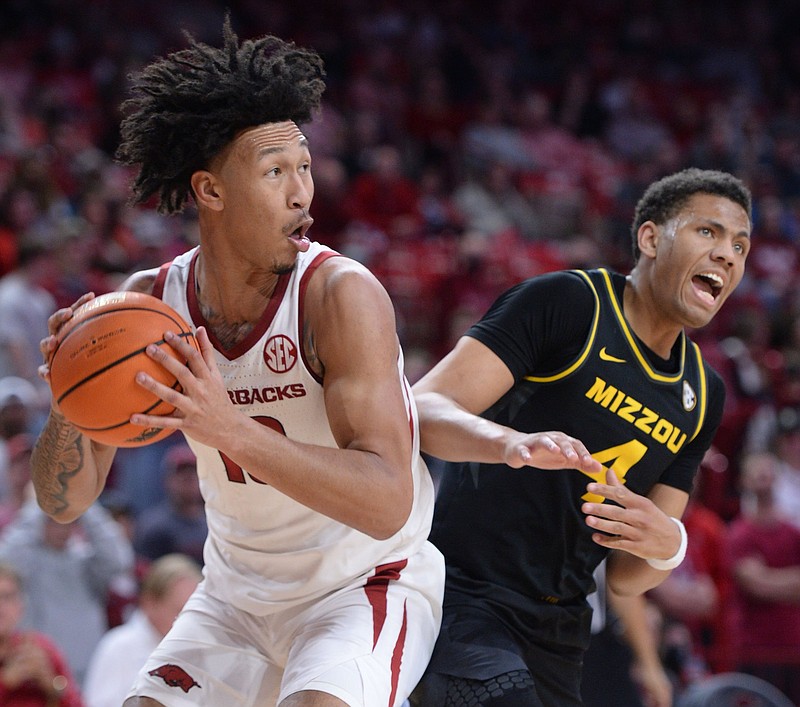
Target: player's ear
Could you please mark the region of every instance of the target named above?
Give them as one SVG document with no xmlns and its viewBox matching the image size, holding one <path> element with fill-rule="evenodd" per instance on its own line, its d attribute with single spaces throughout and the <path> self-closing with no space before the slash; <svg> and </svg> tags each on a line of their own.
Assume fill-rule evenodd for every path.
<svg viewBox="0 0 800 707">
<path fill-rule="evenodd" d="M 198 170 L 192 174 L 190 182 L 198 206 L 202 205 L 210 209 L 218 211 L 223 209 L 223 201 L 222 194 L 219 183 L 211 172 L 204 170 Z"/>
<path fill-rule="evenodd" d="M 637 240 L 639 249 L 644 256 L 652 258 L 655 257 L 656 250 L 659 234 L 659 227 L 652 221 L 646 221 L 640 225 L 637 234 Z"/>
</svg>

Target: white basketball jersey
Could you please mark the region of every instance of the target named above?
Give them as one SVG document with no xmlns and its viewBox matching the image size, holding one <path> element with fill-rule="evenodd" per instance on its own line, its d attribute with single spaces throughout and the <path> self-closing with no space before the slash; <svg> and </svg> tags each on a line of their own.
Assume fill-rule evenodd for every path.
<svg viewBox="0 0 800 707">
<path fill-rule="evenodd" d="M 398 363 L 413 439 L 414 503 L 406 525 L 390 539 L 379 541 L 304 506 L 255 478 L 215 449 L 187 439 L 197 457 L 201 490 L 205 501 L 209 532 L 204 551 L 206 584 L 210 594 L 254 614 L 264 615 L 297 603 L 317 598 L 371 571 L 378 565 L 412 556 L 427 541 L 433 510 L 434 490 L 428 470 L 419 455 L 417 411 L 403 372 L 402 353 Z M 242 412 L 294 440 L 329 447 L 337 447 L 325 411 L 322 383 L 309 369 L 304 359 L 301 336 L 303 300 L 307 282 L 320 262 L 337 254 L 321 244 L 313 243 L 307 252 L 299 254 L 294 270 L 281 278 L 260 322 L 248 336 L 231 350 L 225 351 L 208 332 L 216 350 L 216 359 L 232 403 Z M 197 304 L 194 276 L 197 247 L 181 255 L 161 269 L 154 293 L 177 310 L 194 329 L 206 323 Z M 271 450 L 266 446 L 262 453 L 268 461 Z"/>
</svg>

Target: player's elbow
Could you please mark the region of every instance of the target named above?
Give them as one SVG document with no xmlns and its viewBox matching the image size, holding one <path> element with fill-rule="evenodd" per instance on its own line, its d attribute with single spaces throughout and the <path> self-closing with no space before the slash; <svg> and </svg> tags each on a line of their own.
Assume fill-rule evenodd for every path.
<svg viewBox="0 0 800 707">
<path fill-rule="evenodd" d="M 648 566 L 643 566 L 642 571 L 613 571 L 609 565 L 606 580 L 608 588 L 617 595 L 623 597 L 630 597 L 640 595 L 658 586 L 668 576 L 670 572 L 654 570 Z M 642 565 L 645 560 L 641 560 Z"/>
<path fill-rule="evenodd" d="M 66 505 L 59 503 L 55 500 L 42 494 L 37 494 L 36 498 L 39 508 L 50 518 L 56 522 L 62 524 L 68 524 L 78 519 L 82 514 L 85 509 L 81 509 L 70 505 Z"/>
<path fill-rule="evenodd" d="M 607 585 L 608 589 L 618 596 L 623 597 L 628 597 L 637 596 L 643 593 L 638 587 L 638 586 L 628 581 L 620 580 L 619 579 L 615 580 L 609 577 L 607 580 Z"/>
<path fill-rule="evenodd" d="M 382 505 L 372 516 L 372 521 L 369 528 L 364 531 L 376 540 L 386 540 L 402 530 L 410 516 L 413 502 L 413 492 L 403 492 L 387 495 L 386 500 Z"/>
</svg>

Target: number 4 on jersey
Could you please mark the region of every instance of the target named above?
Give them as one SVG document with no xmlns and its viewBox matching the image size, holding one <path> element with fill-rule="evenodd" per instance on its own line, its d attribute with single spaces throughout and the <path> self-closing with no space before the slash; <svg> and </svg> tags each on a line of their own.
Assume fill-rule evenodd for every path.
<svg viewBox="0 0 800 707">
<path fill-rule="evenodd" d="M 596 482 L 605 483 L 607 469 L 612 468 L 621 482 L 625 483 L 625 478 L 629 470 L 642 459 L 647 450 L 646 445 L 636 439 L 592 454 L 592 457 L 603 465 L 603 469 L 595 474 L 582 472 Z M 597 503 L 602 503 L 605 499 L 599 495 L 586 492 L 582 497 L 582 501 Z"/>
</svg>

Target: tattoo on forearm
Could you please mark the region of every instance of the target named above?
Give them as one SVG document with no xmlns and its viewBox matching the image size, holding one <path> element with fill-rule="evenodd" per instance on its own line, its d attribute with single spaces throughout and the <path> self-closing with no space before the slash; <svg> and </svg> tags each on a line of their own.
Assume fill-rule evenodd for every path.
<svg viewBox="0 0 800 707">
<path fill-rule="evenodd" d="M 34 457 L 36 461 L 32 466 L 33 474 L 38 500 L 42 508 L 49 514 L 55 515 L 66 510 L 69 506 L 67 495 L 70 480 L 84 468 L 84 451 L 81 442 L 81 434 L 61 416 L 51 413 L 35 446 Z"/>
</svg>

